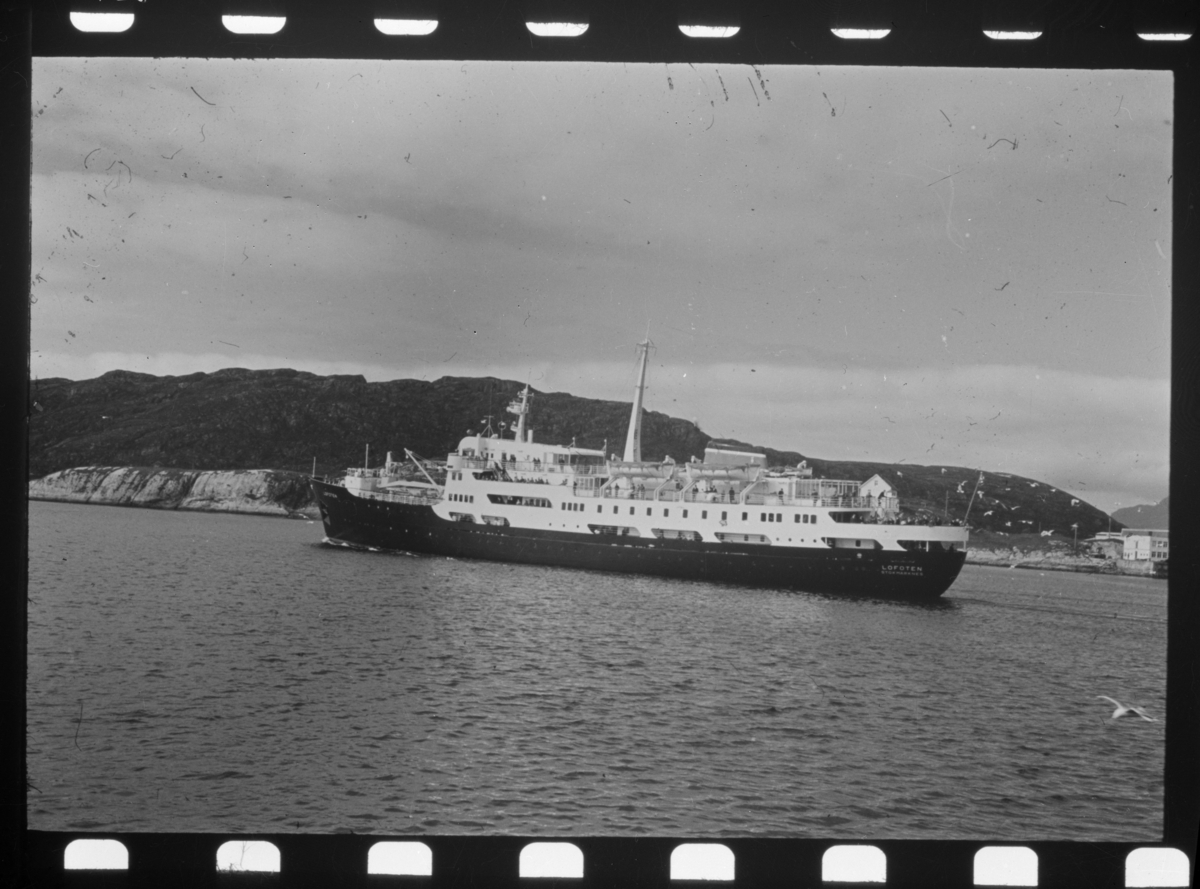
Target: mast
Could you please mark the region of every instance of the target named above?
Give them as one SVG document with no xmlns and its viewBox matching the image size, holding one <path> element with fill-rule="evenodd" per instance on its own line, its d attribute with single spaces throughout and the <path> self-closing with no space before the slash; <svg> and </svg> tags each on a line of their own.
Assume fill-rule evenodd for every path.
<svg viewBox="0 0 1200 889">
<path fill-rule="evenodd" d="M 528 398 L 532 395 L 528 384 L 519 394 L 519 401 L 515 400 L 510 403 L 507 409 L 510 413 L 516 414 L 518 419 L 513 439 L 521 443 L 527 440 L 526 417 L 529 412 Z"/>
<path fill-rule="evenodd" d="M 647 363 L 649 350 L 653 344 L 650 340 L 647 333 L 646 339 L 637 346 L 640 353 L 640 362 L 637 382 L 635 389 L 633 404 L 623 459 L 627 462 L 641 462 L 641 442 L 642 408 Z"/>
</svg>

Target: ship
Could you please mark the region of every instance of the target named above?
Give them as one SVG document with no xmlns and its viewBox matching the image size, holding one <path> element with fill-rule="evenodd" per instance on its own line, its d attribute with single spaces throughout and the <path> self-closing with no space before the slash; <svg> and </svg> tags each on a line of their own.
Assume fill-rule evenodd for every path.
<svg viewBox="0 0 1200 889">
<path fill-rule="evenodd" d="M 506 408 L 516 421 L 465 436 L 444 461 L 424 460 L 407 449 L 399 461 L 389 451 L 382 466 L 352 467 L 340 478 L 309 479 L 329 544 L 357 549 L 612 572 L 824 594 L 921 601 L 937 599 L 954 583 L 965 561 L 968 533 L 965 523 L 918 522 L 904 516 L 895 488 L 877 474 L 865 482 L 814 477 L 806 461 L 787 467 L 769 467 L 765 453 L 710 441 L 701 460 L 642 460 L 641 437 L 647 358 L 652 344 L 648 338 L 640 343 L 632 410 L 622 459 L 601 449 L 538 443 L 528 422 L 535 393 L 526 385 Z"/>
</svg>

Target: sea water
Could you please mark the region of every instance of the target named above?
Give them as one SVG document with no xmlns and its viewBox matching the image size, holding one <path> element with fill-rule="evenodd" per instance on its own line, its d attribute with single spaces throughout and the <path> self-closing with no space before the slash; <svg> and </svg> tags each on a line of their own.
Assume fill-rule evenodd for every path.
<svg viewBox="0 0 1200 889">
<path fill-rule="evenodd" d="M 29 827 L 48 830 L 511 834 L 1153 840 L 1161 836 L 1165 713 L 1166 583 L 1158 580 L 968 566 L 940 603 L 920 605 L 557 569 L 348 551 L 323 544 L 319 522 L 36 502 L 30 504 L 28 707 Z M 1097 694 L 1140 705 L 1159 721 L 1108 720 L 1113 708 Z"/>
</svg>

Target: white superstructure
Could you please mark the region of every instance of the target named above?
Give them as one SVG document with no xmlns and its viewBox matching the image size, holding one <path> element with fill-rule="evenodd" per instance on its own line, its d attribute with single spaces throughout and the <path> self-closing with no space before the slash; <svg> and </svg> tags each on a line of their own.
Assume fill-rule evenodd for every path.
<svg viewBox="0 0 1200 889">
<path fill-rule="evenodd" d="M 590 535 L 676 539 L 798 548 L 915 551 L 964 549 L 968 530 L 960 525 L 902 524 L 895 490 L 878 475 L 864 482 L 815 478 L 805 463 L 789 469 L 768 469 L 764 454 L 717 446 L 707 447 L 703 461 L 640 461 L 641 399 L 649 341 L 642 343 L 641 364 L 625 459 L 608 458 L 602 450 L 536 443 L 526 422 L 533 394 L 527 386 L 507 408 L 519 418 L 510 438 L 487 431 L 464 437 L 441 468 L 445 480 L 436 480 L 432 465 L 389 461 L 381 469 L 350 470 L 342 484 L 359 497 L 430 505 L 438 516 L 448 520 Z"/>
</svg>

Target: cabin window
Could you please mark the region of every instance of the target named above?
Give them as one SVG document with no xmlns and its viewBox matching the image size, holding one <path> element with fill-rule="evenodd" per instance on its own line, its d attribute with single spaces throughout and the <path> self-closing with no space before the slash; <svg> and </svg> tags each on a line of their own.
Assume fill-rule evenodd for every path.
<svg viewBox="0 0 1200 889">
<path fill-rule="evenodd" d="M 703 511 L 702 512 L 702 519 L 707 519 L 707 511 L 705 510 Z M 686 510 L 685 512 L 685 518 L 686 516 Z"/>
<path fill-rule="evenodd" d="M 617 514 L 618 512 L 619 507 L 615 505 L 613 507 L 613 514 Z"/>
<path fill-rule="evenodd" d="M 794 522 L 796 523 L 800 523 L 801 521 L 801 514 L 796 514 L 794 518 Z"/>
<path fill-rule="evenodd" d="M 764 513 L 760 513 L 760 522 L 762 521 L 766 521 L 766 514 Z"/>
<path fill-rule="evenodd" d="M 602 505 L 597 505 L 597 511 L 598 513 L 602 512 Z"/>
<path fill-rule="evenodd" d="M 742 521 L 746 521 L 748 517 L 748 513 L 746 512 L 742 512 L 741 517 Z"/>
<path fill-rule="evenodd" d="M 688 511 L 689 510 L 685 509 L 682 512 L 682 517 L 686 519 L 688 516 Z"/>
<path fill-rule="evenodd" d="M 652 512 L 652 508 L 647 508 L 646 510 L 646 514 L 647 516 L 651 516 Z"/>
<path fill-rule="evenodd" d="M 629 509 L 629 513 L 630 515 L 634 515 L 635 509 L 632 505 Z"/>
<path fill-rule="evenodd" d="M 780 522 L 784 521 L 783 520 L 783 515 L 781 514 L 776 514 L 775 517 L 775 521 Z"/>
<path fill-rule="evenodd" d="M 669 509 L 664 509 L 663 512 L 663 516 L 668 518 L 669 514 Z"/>
<path fill-rule="evenodd" d="M 721 521 L 726 521 L 727 519 L 727 512 L 722 510 L 721 515 Z"/>
</svg>

